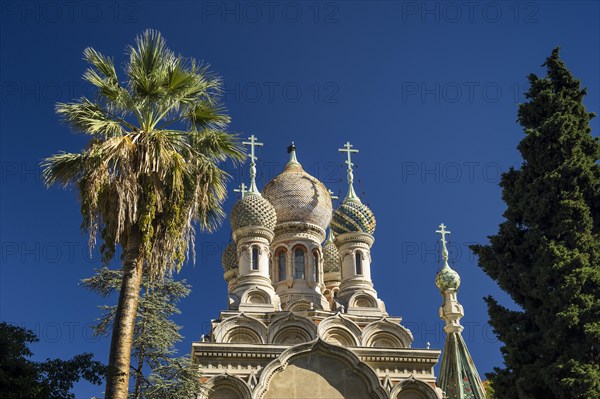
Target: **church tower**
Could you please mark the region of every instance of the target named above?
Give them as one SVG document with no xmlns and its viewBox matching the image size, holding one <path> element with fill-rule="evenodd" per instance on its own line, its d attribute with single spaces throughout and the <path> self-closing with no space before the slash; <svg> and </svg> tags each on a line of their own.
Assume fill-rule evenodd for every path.
<svg viewBox="0 0 600 399">
<path fill-rule="evenodd" d="M 288 147 L 289 160 L 282 172 L 266 185 L 263 191 L 264 197 L 272 203 L 277 214 L 277 224 L 275 228 L 275 237 L 271 245 L 272 261 L 271 273 L 276 291 L 282 302 L 282 309 L 293 311 L 318 309 L 329 310 L 329 304 L 323 293 L 324 289 L 323 274 L 323 252 L 321 244 L 325 239 L 325 232 L 331 220 L 332 204 L 329 192 L 319 180 L 304 171 L 297 157 L 294 143 Z"/>
<path fill-rule="evenodd" d="M 274 311 L 279 309 L 279 298 L 275 293 L 270 275 L 270 244 L 273 239 L 277 216 L 274 208 L 259 192 L 256 185 L 256 164 L 255 147 L 263 144 L 256 141 L 256 137 L 252 135 L 247 142 L 243 142 L 251 147 L 250 160 L 250 189 L 245 193 L 242 185 L 242 198 L 236 202 L 231 212 L 230 221 L 233 232 L 233 238 L 236 244 L 237 274 L 236 280 L 231 289 L 230 298 L 230 308 L 242 311 Z"/>
<path fill-rule="evenodd" d="M 439 311 L 441 319 L 446 323 L 444 330 L 447 335 L 440 369 L 439 384 L 440 388 L 445 391 L 448 399 L 485 399 L 485 390 L 462 335 L 463 327 L 460 323 L 460 319 L 464 316 L 464 311 L 457 298 L 457 292 L 461 282 L 459 274 L 448 265 L 449 256 L 447 248 L 446 234 L 451 234 L 442 223 L 436 232 L 441 234 L 443 268 L 437 274 L 435 282 L 443 298 L 443 304 Z"/>
<path fill-rule="evenodd" d="M 336 236 L 334 241 L 338 251 L 341 264 L 341 281 L 338 298 L 349 314 L 366 314 L 382 316 L 387 316 L 384 303 L 378 298 L 371 279 L 371 248 L 374 242 L 373 234 L 375 229 L 376 221 L 372 211 L 360 199 L 356 194 L 353 185 L 353 165 L 351 155 L 359 151 L 348 142 L 338 151 L 347 153 L 347 158 L 345 162 L 347 166 L 348 192 L 340 207 L 335 211 L 330 227 Z"/>
</svg>

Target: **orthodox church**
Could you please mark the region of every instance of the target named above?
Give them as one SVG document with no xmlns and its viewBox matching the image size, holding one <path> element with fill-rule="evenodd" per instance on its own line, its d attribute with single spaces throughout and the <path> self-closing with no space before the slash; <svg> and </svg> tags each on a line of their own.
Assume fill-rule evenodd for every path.
<svg viewBox="0 0 600 399">
<path fill-rule="evenodd" d="M 231 209 L 232 241 L 221 256 L 229 300 L 218 319 L 212 320 L 210 334 L 192 345 L 192 360 L 198 367 L 203 387 L 200 399 L 367 399 L 432 399 L 485 398 L 483 386 L 461 334 L 463 310 L 456 297 L 461 277 L 449 266 L 445 226 L 440 224 L 443 266 L 434 280 L 443 298 L 439 315 L 445 322 L 446 341 L 443 353 L 435 349 L 412 347 L 413 337 L 400 318 L 388 314 L 383 300 L 379 298 L 371 279 L 371 252 L 376 224 L 375 216 L 354 192 L 352 154 L 359 151 L 348 142 L 338 151 L 346 153 L 348 192 L 338 209 L 333 210 L 331 193 L 320 181 L 303 170 L 293 145 L 288 148 L 289 160 L 282 171 L 259 192 L 256 182 L 256 164 L 255 147 L 261 145 L 253 134 L 244 144 L 250 147 L 250 184 L 248 190 L 242 184 L 241 197 Z M 441 356 L 440 376 L 436 379 L 434 368 Z"/>
</svg>

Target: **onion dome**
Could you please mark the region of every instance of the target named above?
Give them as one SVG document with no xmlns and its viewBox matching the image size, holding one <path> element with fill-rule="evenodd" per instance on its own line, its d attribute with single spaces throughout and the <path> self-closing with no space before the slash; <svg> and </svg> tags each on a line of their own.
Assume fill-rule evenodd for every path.
<svg viewBox="0 0 600 399">
<path fill-rule="evenodd" d="M 264 145 L 258 142 L 256 136 L 252 135 L 248 139 L 249 141 L 241 143 L 250 146 L 250 176 L 251 180 L 249 190 L 245 192 L 245 187 L 242 183 L 240 190 L 236 190 L 242 193 L 241 199 L 235 203 L 230 215 L 230 221 L 233 231 L 246 227 L 262 227 L 267 229 L 273 231 L 277 222 L 277 215 L 274 208 L 269 201 L 262 197 L 256 186 L 256 164 L 255 147 Z"/>
<path fill-rule="evenodd" d="M 442 291 L 450 289 L 455 289 L 455 290 L 459 288 L 461 282 L 459 274 L 453 269 L 446 265 L 437 273 L 435 281 L 437 287 Z"/>
<path fill-rule="evenodd" d="M 446 246 L 447 242 L 445 238 L 446 234 L 450 234 L 450 231 L 445 230 L 446 227 L 443 223 L 439 226 L 440 230 L 435 231 L 442 236 L 441 240 L 442 244 L 442 258 L 444 265 L 442 269 L 437 273 L 435 282 L 437 287 L 442 291 L 450 289 L 457 290 L 461 282 L 459 274 L 448 265 L 449 254 Z"/>
<path fill-rule="evenodd" d="M 334 212 L 330 227 L 335 234 L 338 235 L 346 233 L 357 232 L 367 233 L 372 235 L 374 233 L 376 225 L 376 220 L 372 211 L 357 198 L 346 198 L 337 210 Z"/>
<path fill-rule="evenodd" d="M 231 241 L 225 249 L 222 255 L 222 259 L 221 260 L 224 272 L 227 272 L 238 268 L 237 250 L 237 246 L 235 241 Z"/>
<path fill-rule="evenodd" d="M 330 229 L 330 234 L 323 247 L 323 259 L 324 257 L 323 272 L 326 273 L 340 273 L 340 259 L 338 250 L 334 243 L 333 234 Z"/>
<path fill-rule="evenodd" d="M 230 221 L 233 231 L 245 227 L 263 227 L 273 231 L 277 222 L 277 215 L 275 210 L 269 201 L 264 198 L 258 193 L 249 192 L 244 195 L 242 199 L 238 200 L 233 207 L 230 216 Z"/>
<path fill-rule="evenodd" d="M 334 212 L 330 228 L 337 235 L 356 232 L 362 233 L 373 234 L 376 226 L 375 216 L 368 206 L 364 205 L 356 194 L 353 187 L 353 180 L 354 178 L 352 169 L 353 165 L 350 154 L 359 152 L 357 149 L 353 149 L 353 145 L 347 142 L 342 149 L 339 149 L 340 152 L 346 152 L 348 157 L 346 161 L 347 167 L 348 193 L 344 200 L 338 209 Z"/>
<path fill-rule="evenodd" d="M 272 204 L 276 212 L 278 225 L 291 222 L 302 222 L 316 225 L 325 230 L 330 223 L 332 212 L 332 204 L 331 197 L 327 189 L 320 181 L 303 170 L 302 165 L 296 160 L 295 147 L 293 143 L 288 149 L 290 159 L 283 171 L 266 185 L 262 192 L 263 196 Z"/>
</svg>

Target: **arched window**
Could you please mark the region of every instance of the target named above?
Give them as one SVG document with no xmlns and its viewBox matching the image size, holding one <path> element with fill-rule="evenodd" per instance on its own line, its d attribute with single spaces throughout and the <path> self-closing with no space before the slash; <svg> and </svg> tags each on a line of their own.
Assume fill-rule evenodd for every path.
<svg viewBox="0 0 600 399">
<path fill-rule="evenodd" d="M 258 270 L 259 268 L 259 250 L 257 246 L 252 246 L 251 268 L 253 270 Z"/>
<path fill-rule="evenodd" d="M 314 265 L 312 272 L 313 281 L 318 281 L 319 269 L 319 255 L 317 251 L 313 251 L 313 267 Z"/>
<path fill-rule="evenodd" d="M 278 252 L 277 260 L 278 270 L 278 281 L 284 281 L 286 278 L 287 271 L 286 258 L 287 255 L 285 250 L 282 250 Z"/>
<path fill-rule="evenodd" d="M 294 250 L 294 279 L 304 279 L 305 277 L 305 253 L 303 249 L 298 248 Z"/>
<path fill-rule="evenodd" d="M 355 255 L 355 271 L 357 275 L 362 275 L 363 272 L 362 267 L 362 255 L 360 252 L 356 252 Z"/>
</svg>

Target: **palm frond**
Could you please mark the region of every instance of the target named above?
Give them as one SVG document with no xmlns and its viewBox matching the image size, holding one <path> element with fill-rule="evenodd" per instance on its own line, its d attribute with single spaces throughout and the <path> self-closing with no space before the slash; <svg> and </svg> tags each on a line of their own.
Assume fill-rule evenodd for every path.
<svg viewBox="0 0 600 399">
<path fill-rule="evenodd" d="M 227 126 L 230 122 L 230 117 L 224 113 L 225 109 L 221 106 L 208 103 L 208 102 L 203 101 L 196 104 L 189 109 L 188 118 L 192 125 L 196 130 L 211 129 L 221 129 Z"/>
<path fill-rule="evenodd" d="M 44 169 L 42 173 L 44 184 L 48 187 L 56 183 L 57 183 L 63 186 L 67 186 L 76 182 L 81 176 L 84 170 L 85 155 L 78 153 L 71 153 L 61 152 L 43 160 L 40 166 Z"/>
<path fill-rule="evenodd" d="M 81 98 L 79 102 L 73 103 L 57 103 L 56 108 L 57 114 L 72 127 L 76 130 L 95 136 L 98 135 L 106 137 L 121 135 L 124 133 L 122 124 L 128 124 L 124 120 L 111 117 L 109 112 L 96 103 L 92 102 L 86 98 Z"/>
<path fill-rule="evenodd" d="M 210 129 L 206 129 L 199 132 L 191 132 L 191 138 L 192 148 L 196 151 L 216 161 L 224 161 L 229 158 L 236 163 L 244 161 L 246 155 L 240 143 L 238 136 L 227 133 L 221 130 Z"/>
</svg>

